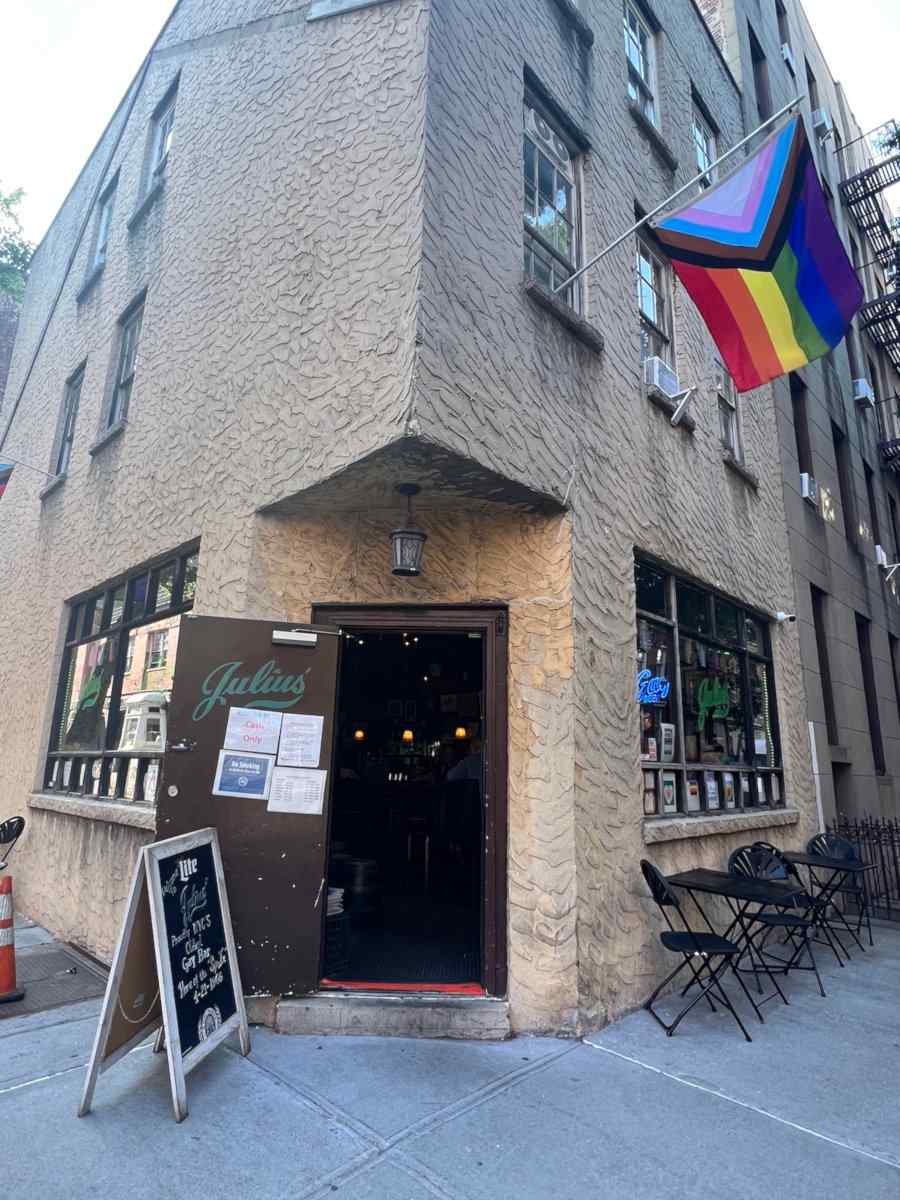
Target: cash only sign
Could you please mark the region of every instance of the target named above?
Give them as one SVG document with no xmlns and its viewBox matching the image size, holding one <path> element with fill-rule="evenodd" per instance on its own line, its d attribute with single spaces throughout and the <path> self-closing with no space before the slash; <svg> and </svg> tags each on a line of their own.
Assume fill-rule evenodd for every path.
<svg viewBox="0 0 900 1200">
<path fill-rule="evenodd" d="M 185 1076 L 230 1034 L 237 1033 L 242 1055 L 250 1053 L 249 1034 L 216 830 L 209 828 L 145 846 L 136 866 L 123 925 L 116 948 L 78 1115 L 89 1113 L 98 1076 L 155 1031 L 154 1051 L 166 1050 L 175 1119 L 180 1122 L 188 1115 Z"/>
</svg>

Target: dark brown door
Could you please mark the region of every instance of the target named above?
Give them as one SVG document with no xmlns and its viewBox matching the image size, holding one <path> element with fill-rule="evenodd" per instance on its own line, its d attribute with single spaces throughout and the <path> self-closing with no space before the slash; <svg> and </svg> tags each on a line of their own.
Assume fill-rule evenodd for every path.
<svg viewBox="0 0 900 1200">
<path fill-rule="evenodd" d="M 334 629 L 191 615 L 182 620 L 168 721 L 167 746 L 158 803 L 157 834 L 159 840 L 211 825 L 218 830 L 244 990 L 284 995 L 312 991 L 318 986 L 323 919 L 336 686 L 341 642 Z M 323 716 L 319 769 L 328 771 L 322 812 L 271 811 L 272 800 L 246 794 L 225 796 L 212 793 L 231 708 L 247 708 L 267 714 Z M 300 641 L 304 633 L 317 636 Z M 240 790 L 240 780 L 230 790 Z"/>
<path fill-rule="evenodd" d="M 481 633 L 485 643 L 484 678 L 486 733 L 483 746 L 484 778 L 483 794 L 482 929 L 482 984 L 489 995 L 506 995 L 507 981 L 507 719 L 507 609 L 499 607 L 465 606 L 428 606 L 416 607 L 319 605 L 313 609 L 313 618 L 318 626 L 330 625 L 337 628 L 370 628 L 418 631 L 464 630 Z"/>
</svg>

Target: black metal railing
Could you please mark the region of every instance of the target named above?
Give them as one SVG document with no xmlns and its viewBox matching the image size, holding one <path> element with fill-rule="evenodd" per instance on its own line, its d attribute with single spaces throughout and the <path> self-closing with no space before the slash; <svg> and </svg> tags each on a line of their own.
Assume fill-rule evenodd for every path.
<svg viewBox="0 0 900 1200">
<path fill-rule="evenodd" d="M 828 829 L 856 846 L 861 861 L 874 865 L 875 869 L 864 876 L 872 916 L 893 921 L 900 921 L 900 820 L 893 818 L 875 818 L 867 816 L 859 818 L 840 816 Z"/>
</svg>

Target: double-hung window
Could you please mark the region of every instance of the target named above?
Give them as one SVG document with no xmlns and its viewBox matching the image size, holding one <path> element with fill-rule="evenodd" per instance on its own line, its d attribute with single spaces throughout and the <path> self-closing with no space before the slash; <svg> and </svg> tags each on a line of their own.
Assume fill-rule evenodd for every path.
<svg viewBox="0 0 900 1200">
<path fill-rule="evenodd" d="M 171 147 L 174 129 L 177 88 L 172 87 L 153 115 L 151 135 L 148 188 L 153 186 L 164 171 Z"/>
<path fill-rule="evenodd" d="M 572 146 L 558 126 L 526 95 L 524 114 L 524 272 L 552 291 L 564 283 L 578 268 L 580 260 L 580 216 L 578 151 Z M 575 310 L 581 309 L 581 289 L 578 283 L 558 294 Z"/>
<path fill-rule="evenodd" d="M 106 189 L 98 202 L 94 248 L 90 270 L 95 271 L 102 267 L 106 261 L 117 182 L 117 177 Z"/>
<path fill-rule="evenodd" d="M 732 378 L 722 363 L 716 362 L 716 385 L 721 439 L 723 447 L 736 461 L 742 461 L 743 455 L 737 392 Z"/>
<path fill-rule="evenodd" d="M 654 563 L 635 560 L 637 627 L 635 698 L 640 714 L 640 749 L 645 817 L 777 806 L 784 802 L 777 712 L 767 620 L 739 602 L 682 579 Z"/>
<path fill-rule="evenodd" d="M 165 667 L 167 663 L 168 651 L 168 629 L 159 629 L 151 632 L 148 636 L 146 654 L 146 670 L 155 671 Z"/>
<path fill-rule="evenodd" d="M 767 60 L 757 37 L 752 27 L 748 23 L 748 35 L 753 72 L 754 88 L 759 118 L 761 122 L 766 120 L 772 115 L 773 109 Z"/>
<path fill-rule="evenodd" d="M 107 415 L 107 429 L 126 417 L 130 401 L 136 371 L 138 348 L 143 318 L 144 302 L 142 297 L 136 304 L 131 307 L 121 319 L 119 324 L 118 355 L 113 391 Z"/>
<path fill-rule="evenodd" d="M 695 151 L 696 163 L 698 172 L 704 172 L 704 177 L 701 181 L 702 186 L 708 187 L 716 180 L 716 169 L 710 167 L 717 157 L 716 134 L 711 124 L 695 102 L 693 107 L 692 122 L 692 133 Z"/>
<path fill-rule="evenodd" d="M 657 125 L 655 44 L 653 32 L 635 5 L 625 0 L 624 7 L 624 30 L 628 77 L 628 94 L 631 101 L 638 106 L 643 116 L 653 124 Z"/>
<path fill-rule="evenodd" d="M 636 280 L 641 333 L 641 360 L 656 356 L 673 366 L 672 348 L 671 277 L 669 265 L 644 237 L 638 237 L 636 247 Z"/>
<path fill-rule="evenodd" d="M 193 606 L 199 557 L 195 547 L 174 552 L 168 559 L 142 567 L 71 602 L 44 784 L 51 791 L 150 803 L 155 799 L 161 755 L 165 749 L 166 723 L 182 614 Z"/>
<path fill-rule="evenodd" d="M 54 466 L 54 475 L 65 476 L 70 462 L 79 405 L 84 376 L 84 366 L 81 366 L 67 381 L 65 388 L 59 440 Z"/>
</svg>

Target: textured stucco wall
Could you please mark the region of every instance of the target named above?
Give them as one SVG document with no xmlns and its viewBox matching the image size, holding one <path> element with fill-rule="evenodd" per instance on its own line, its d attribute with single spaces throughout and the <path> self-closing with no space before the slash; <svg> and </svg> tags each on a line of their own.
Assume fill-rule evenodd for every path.
<svg viewBox="0 0 900 1200">
<path fill-rule="evenodd" d="M 547 518 L 495 505 L 481 505 L 462 511 L 420 508 L 417 516 L 428 532 L 425 576 L 411 580 L 393 578 L 388 569 L 389 533 L 396 525 L 396 510 L 341 513 L 339 517 L 258 518 L 253 566 L 257 592 L 246 616 L 308 620 L 314 603 L 441 603 L 506 602 L 509 606 L 509 810 L 508 893 L 510 1021 L 515 1031 L 575 1030 L 577 1009 L 577 947 L 575 914 L 574 699 L 571 576 L 571 527 L 568 517 Z"/>
<path fill-rule="evenodd" d="M 153 829 L 129 824 L 134 814 L 120 811 L 111 820 L 93 819 L 77 814 L 86 802 L 62 801 L 73 813 L 30 807 L 26 813 L 27 829 L 20 846 L 30 852 L 19 862 L 19 848 L 13 861 L 16 907 L 63 940 L 72 942 L 103 961 L 110 962 L 119 932 L 135 865 L 142 846 L 154 840 Z"/>
<path fill-rule="evenodd" d="M 587 315 L 605 336 L 605 354 L 597 358 L 521 293 L 521 159 L 523 72 L 527 64 L 556 103 L 586 133 L 593 147 L 585 162 L 585 254 L 590 256 L 633 222 L 636 203 L 647 211 L 695 172 L 690 130 L 692 83 L 719 125 L 722 145 L 737 141 L 742 131 L 740 103 L 733 79 L 689 0 L 654 6 L 661 25 L 659 64 L 661 132 L 680 165 L 671 173 L 628 111 L 620 6 L 590 1 L 581 7 L 597 35 L 592 51 L 584 49 L 553 3 L 447 0 L 432 10 L 427 129 L 425 248 L 419 330 L 421 349 L 415 412 L 441 420 L 443 441 L 472 453 L 500 472 L 537 479 L 542 489 L 562 496 L 572 475 L 576 678 L 576 860 L 580 1023 L 589 1028 L 642 1001 L 662 964 L 654 949 L 656 921 L 644 894 L 637 861 L 646 852 L 665 870 L 688 864 L 720 866 L 746 832 L 644 846 L 640 796 L 638 715 L 632 692 L 635 632 L 633 562 L 635 547 L 766 611 L 794 609 L 772 395 L 765 391 L 748 396 L 742 406 L 747 465 L 761 477 L 758 493 L 724 465 L 719 439 L 711 345 L 690 302 L 676 294 L 676 358 L 681 381 L 699 386 L 691 411 L 698 425 L 693 436 L 673 429 L 664 415 L 648 403 L 641 389 L 632 241 L 627 241 L 588 276 Z M 802 814 L 799 824 L 772 831 L 783 844 L 795 844 L 813 830 L 814 803 L 794 627 L 774 634 L 787 798 Z M 470 180 L 480 181 L 477 204 L 460 203 Z"/>
<path fill-rule="evenodd" d="M 203 538 L 197 607 L 242 609 L 247 603 L 252 512 L 259 504 L 318 479 L 404 431 L 410 398 L 421 227 L 426 5 L 410 0 L 307 25 L 305 7 L 184 0 L 168 28 L 117 148 L 112 152 L 130 97 L 126 98 L 35 256 L 10 373 L 3 424 L 19 389 L 98 181 L 119 175 L 106 267 L 80 305 L 75 301 L 88 273 L 94 217 L 77 253 L 3 452 L 49 469 L 67 375 L 86 361 L 72 463 L 65 483 L 41 503 L 41 475 L 17 470 L 4 496 L 0 540 L 0 786 L 8 812 L 25 811 L 25 798 L 39 780 L 57 674 L 64 600 L 187 540 Z M 52 839 L 35 815 L 17 853 L 19 903 L 67 933 L 73 893 L 57 887 L 57 863 L 75 864 L 86 845 L 63 821 L 54 822 Z M 143 287 L 148 288 L 137 375 L 126 431 L 92 458 L 115 353 L 116 319 Z M 138 206 L 150 114 L 180 69 L 174 140 L 162 195 L 133 231 L 126 224 Z M 86 939 L 93 950 L 110 943 L 105 925 Z"/>
<path fill-rule="evenodd" d="M 71 477 L 41 506 L 35 485 L 16 475 L 5 498 L 0 550 L 12 567 L 0 583 L 0 695 L 17 697 L 0 705 L 0 786 L 20 807 L 37 777 L 57 662 L 63 599 L 194 536 L 202 536 L 198 611 L 241 616 L 305 618 L 314 602 L 505 600 L 510 603 L 510 999 L 516 1029 L 589 1028 L 642 1001 L 661 966 L 655 947 L 656 919 L 639 878 L 638 859 L 647 852 L 661 865 L 720 864 L 745 831 L 644 846 L 637 709 L 633 699 L 635 546 L 765 611 L 794 608 L 771 395 L 749 396 L 742 411 L 747 463 L 761 478 L 756 492 L 722 463 L 710 345 L 690 304 L 676 297 L 676 353 L 681 380 L 696 385 L 694 435 L 674 429 L 642 393 L 631 242 L 609 256 L 587 282 L 587 315 L 607 340 L 599 358 L 522 293 L 521 161 L 523 74 L 526 64 L 587 136 L 585 250 L 590 255 L 691 175 L 691 83 L 732 143 L 742 130 L 738 93 L 691 0 L 659 4 L 662 135 L 680 163 L 673 175 L 628 111 L 620 5 L 588 0 L 581 7 L 597 36 L 589 51 L 552 0 L 401 0 L 310 25 L 283 4 L 184 1 L 167 29 L 110 170 L 121 172 L 107 269 L 79 308 L 89 243 L 82 247 L 7 446 L 48 461 L 65 377 L 88 358 Z M 397 511 L 379 511 L 384 481 L 348 509 L 338 471 L 403 436 L 465 475 L 468 498 L 424 496 L 420 514 L 430 536 L 426 577 L 399 583 L 387 574 L 386 537 Z M 811 831 L 813 804 L 796 631 L 776 632 L 776 671 L 788 801 L 802 812 L 798 825 L 773 829 L 773 839 L 792 843 Z M 126 432 L 91 459 L 118 315 L 142 286 L 149 290 L 138 375 Z M 53 898 L 56 863 L 88 852 L 69 826 L 42 815 L 53 835 L 22 844 L 23 897 L 55 928 L 67 926 L 73 895 Z M 150 112 L 181 68 L 176 134 L 163 195 L 131 233 L 123 220 L 135 210 Z M 23 320 L 35 338 L 96 169 L 91 163 L 38 257 Z M 476 502 L 506 481 L 570 502 L 571 515 L 554 518 Z M 303 511 L 302 490 L 316 485 L 336 510 L 332 518 Z M 254 516 L 260 506 L 292 497 L 295 516 Z M 19 348 L 12 371 L 22 379 L 28 348 Z"/>
</svg>

